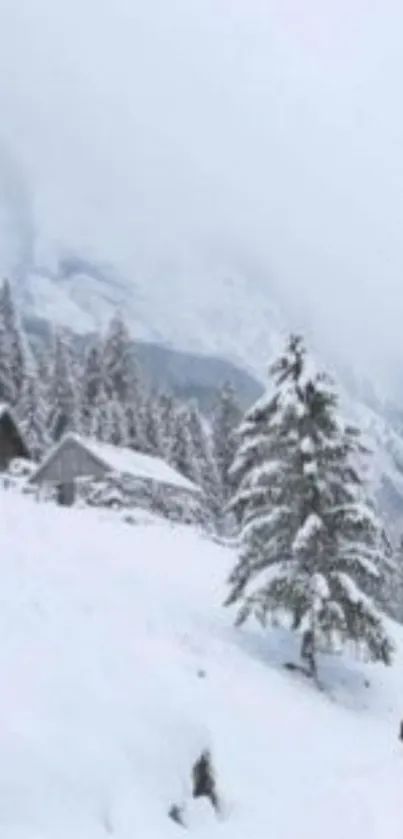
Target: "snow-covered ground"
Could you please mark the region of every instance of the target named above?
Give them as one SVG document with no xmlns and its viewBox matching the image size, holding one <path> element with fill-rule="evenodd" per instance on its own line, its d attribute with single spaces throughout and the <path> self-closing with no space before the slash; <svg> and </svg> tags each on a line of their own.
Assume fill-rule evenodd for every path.
<svg viewBox="0 0 403 839">
<path fill-rule="evenodd" d="M 402 710 L 403 631 L 393 628 L 400 650 L 393 668 L 387 669 L 340 657 L 322 661 L 322 677 L 329 691 L 323 694 L 279 665 L 294 655 L 291 639 L 275 630 L 266 634 L 252 626 L 235 631 L 229 612 L 220 607 L 225 595 L 225 579 L 233 559 L 230 551 L 209 542 L 193 531 L 164 524 L 130 526 L 109 514 L 85 510 L 65 510 L 5 491 L 0 494 L 1 561 L 0 566 L 0 839 L 137 839 L 171 839 L 184 831 L 166 816 L 172 804 L 187 802 L 188 834 L 236 839 L 402 839 L 401 795 L 403 771 L 403 745 L 396 739 Z M 212 751 L 223 812 L 218 819 L 205 807 L 192 805 L 190 798 L 190 767 L 205 747 Z"/>
</svg>

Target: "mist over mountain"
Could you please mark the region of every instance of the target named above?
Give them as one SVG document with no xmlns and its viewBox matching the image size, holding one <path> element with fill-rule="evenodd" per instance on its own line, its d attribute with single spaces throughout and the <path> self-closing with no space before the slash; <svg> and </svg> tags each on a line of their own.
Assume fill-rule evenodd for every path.
<svg viewBox="0 0 403 839">
<path fill-rule="evenodd" d="M 280 308 L 280 319 L 304 328 L 329 356 L 375 381 L 375 387 L 392 392 L 400 365 L 400 325 L 403 317 L 401 216 L 403 207 L 402 122 L 398 106 L 402 62 L 400 36 L 403 20 L 402 6 L 392 0 L 380 4 L 351 0 L 325 7 L 317 0 L 275 0 L 270 5 L 259 0 L 200 0 L 176 2 L 119 0 L 107 5 L 88 0 L 54 3 L 50 0 L 5 0 L 0 9 L 1 111 L 0 193 L 2 207 L 1 268 L 25 281 L 24 296 L 41 309 L 52 297 L 63 298 L 77 324 L 84 313 L 96 318 L 93 289 L 68 281 L 45 293 L 46 281 L 26 274 L 29 263 L 49 270 L 66 250 L 94 263 L 112 265 L 116 276 L 125 280 L 111 296 L 122 303 L 128 298 L 135 333 L 222 352 L 253 363 L 267 355 L 265 319 Z"/>
</svg>

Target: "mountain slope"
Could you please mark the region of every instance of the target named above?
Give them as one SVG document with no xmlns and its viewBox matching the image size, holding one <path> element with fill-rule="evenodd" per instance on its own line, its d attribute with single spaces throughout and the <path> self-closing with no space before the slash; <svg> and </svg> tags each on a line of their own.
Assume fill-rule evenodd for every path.
<svg viewBox="0 0 403 839">
<path fill-rule="evenodd" d="M 246 409 L 262 393 L 262 385 L 255 376 L 226 359 L 214 356 L 191 353 L 161 344 L 148 342 L 133 341 L 133 349 L 152 387 L 162 391 L 170 389 L 179 397 L 184 399 L 197 398 L 203 410 L 210 410 L 217 396 L 217 390 L 221 388 L 224 382 L 230 381 L 236 389 L 239 400 Z M 24 325 L 33 346 L 39 350 L 49 352 L 52 337 L 51 324 L 43 319 L 33 318 L 24 318 Z M 93 333 L 78 335 L 70 330 L 77 348 L 84 350 L 93 338 Z"/>
<path fill-rule="evenodd" d="M 296 654 L 290 638 L 277 632 L 260 633 L 252 626 L 241 632 L 232 628 L 231 615 L 221 607 L 227 573 L 233 559 L 230 551 L 212 544 L 190 530 L 155 524 L 127 526 L 114 514 L 82 510 L 65 510 L 8 493 L 1 492 L 2 561 L 0 565 L 1 626 L 0 667 L 4 677 L 0 700 L 0 833 L 3 839 L 96 839 L 112 836 L 122 839 L 175 839 L 184 831 L 166 816 L 173 803 L 185 804 L 189 835 L 235 839 L 272 835 L 279 839 L 340 839 L 401 839 L 400 813 L 402 745 L 396 740 L 401 708 L 402 629 L 392 628 L 400 650 L 394 668 L 386 669 L 345 658 L 323 659 L 321 672 L 329 693 L 323 694 L 282 670 L 280 663 Z M 222 806 L 220 818 L 190 797 L 191 768 L 202 750 L 211 749 Z"/>
<path fill-rule="evenodd" d="M 83 333 L 103 329 L 114 310 L 118 307 L 124 311 L 135 339 L 156 342 L 187 351 L 222 356 L 248 369 L 262 369 L 270 353 L 277 350 L 278 343 L 271 344 L 273 337 L 284 334 L 281 316 L 265 284 L 261 288 L 255 277 L 252 284 L 250 272 L 241 269 L 230 261 L 198 258 L 159 264 L 136 276 L 126 277 L 120 275 L 117 269 L 75 256 L 65 255 L 60 258 L 52 271 L 46 268 L 30 272 L 19 286 L 19 296 L 27 316 L 44 318 Z"/>
</svg>

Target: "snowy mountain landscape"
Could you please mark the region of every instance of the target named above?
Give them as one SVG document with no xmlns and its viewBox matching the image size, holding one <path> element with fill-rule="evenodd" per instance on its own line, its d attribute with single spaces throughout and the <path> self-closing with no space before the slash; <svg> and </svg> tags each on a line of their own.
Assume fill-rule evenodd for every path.
<svg viewBox="0 0 403 839">
<path fill-rule="evenodd" d="M 402 747 L 397 738 L 401 707 L 401 669 L 403 662 L 403 631 L 395 625 L 390 627 L 398 648 L 395 667 L 388 669 L 345 655 L 322 659 L 324 694 L 282 666 L 297 656 L 292 638 L 280 630 L 233 629 L 231 613 L 222 609 L 226 579 L 233 560 L 232 551 L 209 542 L 192 530 L 144 521 L 135 528 L 120 521 L 115 514 L 51 507 L 10 492 L 1 492 L 0 516 L 2 537 L 0 666 L 5 678 L 1 693 L 0 830 L 1 839 L 102 839 L 106 837 L 156 839 L 187 835 L 237 837 L 273 835 L 278 839 L 338 839 L 339 835 L 369 839 L 400 839 Z M 206 748 L 211 751 L 221 808 L 217 816 L 205 801 L 192 799 L 192 765 Z M 168 814 L 173 804 L 183 807 L 187 830 L 171 821 Z"/>
<path fill-rule="evenodd" d="M 249 16 L 237 1 L 228 16 L 225 1 L 195 4 L 194 10 L 181 0 L 174 14 L 159 0 L 133 6 L 124 0 L 101 12 L 94 0 L 56 6 L 47 0 L 34 0 L 30 16 L 16 2 L 3 10 L 0 45 L 6 70 L 0 97 L 4 125 L 0 146 L 0 272 L 12 279 L 20 310 L 36 331 L 44 322 L 66 327 L 81 335 L 103 330 L 116 308 L 124 311 L 133 339 L 142 342 L 148 358 L 161 347 L 156 363 L 176 390 L 204 396 L 202 390 L 223 384 L 225 360 L 260 381 L 289 331 L 303 331 L 322 366 L 334 373 L 345 394 L 347 410 L 367 433 L 376 454 L 376 476 L 392 516 L 402 509 L 401 377 L 400 370 L 401 279 L 398 164 L 395 138 L 400 133 L 389 92 L 394 90 L 400 48 L 393 37 L 400 24 L 400 9 L 390 0 L 384 17 L 375 7 L 362 11 L 360 0 L 323 10 L 317 0 L 309 0 L 304 19 L 295 0 L 276 1 L 268 11 L 256 0 Z M 374 81 L 373 56 L 376 50 L 383 68 L 379 84 Z M 164 350 L 184 353 L 177 362 L 161 361 Z M 15 41 L 26 61 L 16 63 Z M 246 385 L 244 403 L 256 396 Z M 396 208 L 387 222 L 383 207 Z M 375 182 L 378 193 L 374 201 L 370 185 Z"/>
<path fill-rule="evenodd" d="M 180 836 L 234 839 L 402 839 L 403 501 L 402 250 L 403 183 L 401 99 L 403 7 L 396 2 L 294 0 L 127 0 L 3 0 L 0 4 L 0 599 L 0 839 L 174 839 Z"/>
</svg>

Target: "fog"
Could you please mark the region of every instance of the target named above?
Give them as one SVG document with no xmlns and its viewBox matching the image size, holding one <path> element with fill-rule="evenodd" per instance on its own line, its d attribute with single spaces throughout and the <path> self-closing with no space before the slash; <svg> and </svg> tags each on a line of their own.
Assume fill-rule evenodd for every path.
<svg viewBox="0 0 403 839">
<path fill-rule="evenodd" d="M 403 4 L 389 0 L 337 0 L 337 4 L 318 0 L 19 0 L 0 0 L 0 98 L 3 186 L 13 193 L 13 219 L 25 232 L 27 253 L 36 238 L 39 254 L 57 245 L 69 245 L 117 263 L 128 275 L 159 259 L 181 259 L 182 254 L 214 247 L 261 266 L 253 282 L 267 284 L 267 295 L 276 295 L 294 320 L 314 324 L 317 334 L 345 360 L 353 356 L 372 364 L 377 357 L 385 369 L 400 362 L 403 315 L 403 116 L 401 103 Z M 18 187 L 7 187 L 5 173 L 13 170 Z"/>
</svg>

